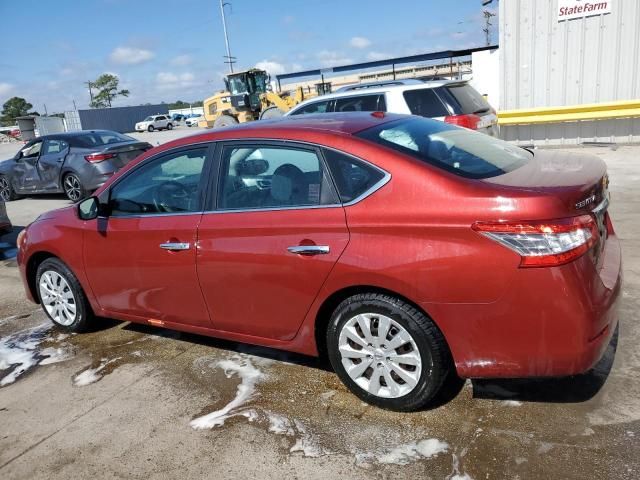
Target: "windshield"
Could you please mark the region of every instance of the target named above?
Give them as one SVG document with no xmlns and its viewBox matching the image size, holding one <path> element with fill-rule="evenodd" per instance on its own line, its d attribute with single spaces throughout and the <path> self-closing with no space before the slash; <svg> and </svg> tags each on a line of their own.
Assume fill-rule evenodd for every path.
<svg viewBox="0 0 640 480">
<path fill-rule="evenodd" d="M 154 118 L 150 116 L 146 117 L 143 121 L 154 121 Z"/>
<path fill-rule="evenodd" d="M 357 136 L 391 148 L 460 176 L 471 178 L 487 178 L 497 176 L 519 168 L 528 162 L 532 157 L 531 153 L 521 148 L 490 136 L 430 119 L 420 118 L 411 118 L 391 122 L 359 132 Z"/>
<path fill-rule="evenodd" d="M 247 87 L 244 79 L 244 75 L 237 76 L 229 78 L 230 91 L 232 95 L 243 94 L 247 92 Z"/>
<path fill-rule="evenodd" d="M 136 141 L 134 138 L 115 132 L 109 131 L 104 131 L 100 132 L 94 132 L 78 135 L 73 138 L 72 142 L 75 146 L 83 148 L 92 148 L 98 146 L 102 146 L 110 144 L 117 143 Z"/>
<path fill-rule="evenodd" d="M 265 93 L 266 91 L 267 75 L 263 73 L 257 73 L 252 77 L 248 77 L 252 87 L 252 91 L 256 93 Z"/>
</svg>

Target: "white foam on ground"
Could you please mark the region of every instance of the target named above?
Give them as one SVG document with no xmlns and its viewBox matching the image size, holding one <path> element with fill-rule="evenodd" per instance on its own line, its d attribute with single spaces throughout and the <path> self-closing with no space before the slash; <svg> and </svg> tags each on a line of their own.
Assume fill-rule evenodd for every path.
<svg viewBox="0 0 640 480">
<path fill-rule="evenodd" d="M 190 422 L 191 427 L 195 429 L 209 429 L 223 425 L 227 419 L 240 414 L 237 410 L 250 400 L 255 397 L 255 387 L 258 382 L 264 378 L 264 375 L 259 369 L 255 368 L 251 361 L 245 356 L 236 355 L 230 359 L 224 360 L 217 362 L 216 366 L 223 369 L 228 379 L 235 375 L 241 378 L 241 383 L 238 385 L 236 395 L 230 402 L 221 409 L 195 419 Z"/>
<path fill-rule="evenodd" d="M 104 359 L 101 360 L 101 364 L 95 368 L 90 368 L 85 370 L 78 374 L 73 377 L 73 385 L 79 387 L 88 385 L 96 382 L 102 379 L 104 375 L 100 374 L 106 367 L 108 365 L 122 358 L 123 357 L 117 357 L 110 360 Z"/>
<path fill-rule="evenodd" d="M 0 338 L 0 371 L 10 370 L 0 381 L 0 386 L 5 386 L 12 383 L 30 369 L 39 364 L 45 365 L 67 360 L 73 356 L 73 350 L 64 347 L 58 348 L 47 347 L 41 350 L 40 345 L 46 340 L 50 340 L 48 333 L 52 325 L 47 323 L 39 326 L 14 333 L 6 337 Z"/>
<path fill-rule="evenodd" d="M 420 460 L 430 458 L 441 453 L 447 452 L 449 448 L 448 444 L 435 438 L 430 438 L 419 441 L 399 445 L 395 447 L 383 451 L 363 453 L 356 455 L 356 460 L 358 464 L 374 462 L 381 464 L 386 464 L 405 465 Z"/>
<path fill-rule="evenodd" d="M 501 402 L 501 403 L 506 406 L 521 406 L 522 404 L 522 402 L 521 401 L 511 400 L 505 400 Z"/>
</svg>

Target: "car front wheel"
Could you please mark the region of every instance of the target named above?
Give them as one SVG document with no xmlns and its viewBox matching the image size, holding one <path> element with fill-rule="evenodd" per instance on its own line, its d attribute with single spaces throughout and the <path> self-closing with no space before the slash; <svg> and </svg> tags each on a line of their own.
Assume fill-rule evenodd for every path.
<svg viewBox="0 0 640 480">
<path fill-rule="evenodd" d="M 86 191 L 77 175 L 71 173 L 66 175 L 63 180 L 63 185 L 64 191 L 68 199 L 74 202 L 77 202 L 82 199 L 86 196 Z"/>
<path fill-rule="evenodd" d="M 371 293 L 352 296 L 343 301 L 334 311 L 327 330 L 327 349 L 332 366 L 345 385 L 362 400 L 382 408 L 397 411 L 413 411 L 427 406 L 437 395 L 451 369 L 451 362 L 448 347 L 442 334 L 433 322 L 424 314 L 402 300 L 388 295 Z"/>
<path fill-rule="evenodd" d="M 41 305 L 47 315 L 55 325 L 69 332 L 81 332 L 87 330 L 90 322 L 93 318 L 93 313 L 84 293 L 76 277 L 64 263 L 56 258 L 49 258 L 39 265 L 36 275 L 36 285 Z"/>
<path fill-rule="evenodd" d="M 154 131 L 154 127 L 153 125 L 149 125 L 147 129 L 148 132 L 152 132 Z"/>
</svg>

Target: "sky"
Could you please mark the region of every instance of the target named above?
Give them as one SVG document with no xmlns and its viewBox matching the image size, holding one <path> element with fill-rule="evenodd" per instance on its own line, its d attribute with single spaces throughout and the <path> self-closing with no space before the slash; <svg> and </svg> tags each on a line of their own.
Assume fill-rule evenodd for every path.
<svg viewBox="0 0 640 480">
<path fill-rule="evenodd" d="M 120 79 L 120 87 L 130 90 L 130 97 L 115 100 L 113 107 L 146 103 L 202 100 L 224 87 L 222 79 L 229 69 L 224 62 L 225 49 L 219 0 L 0 0 L 0 29 L 3 33 L 0 45 L 0 105 L 13 96 L 25 97 L 41 114 L 59 112 L 88 106 L 89 96 L 85 82 L 96 79 L 101 73 L 113 73 Z M 272 76 L 281 73 L 450 49 L 467 48 L 485 45 L 481 0 L 323 0 L 319 1 L 283 0 L 224 0 L 232 5 L 226 7 L 231 52 L 237 59 L 236 70 L 256 66 L 266 69 Z M 495 17 L 492 35 L 493 43 L 497 43 L 497 21 Z"/>
</svg>

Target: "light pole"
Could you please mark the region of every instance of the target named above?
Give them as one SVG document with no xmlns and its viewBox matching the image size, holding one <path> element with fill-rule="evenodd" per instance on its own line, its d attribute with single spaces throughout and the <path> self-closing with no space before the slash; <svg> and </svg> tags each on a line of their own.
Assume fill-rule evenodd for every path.
<svg viewBox="0 0 640 480">
<path fill-rule="evenodd" d="M 224 7 L 228 5 L 231 6 L 230 2 L 224 2 L 224 0 L 220 0 L 220 6 L 224 33 L 226 49 L 225 63 L 229 63 L 230 73 L 233 73 L 233 63 L 235 63 L 235 57 L 232 57 L 231 55 L 228 36 L 226 22 L 225 10 Z"/>
</svg>

